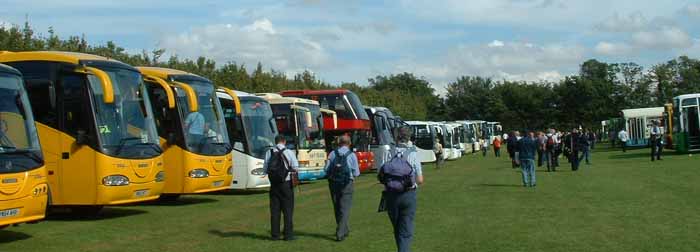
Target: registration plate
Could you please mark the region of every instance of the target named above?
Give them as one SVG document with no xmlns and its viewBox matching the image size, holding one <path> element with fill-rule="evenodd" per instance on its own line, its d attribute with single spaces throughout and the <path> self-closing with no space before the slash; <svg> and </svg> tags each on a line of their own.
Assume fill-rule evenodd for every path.
<svg viewBox="0 0 700 252">
<path fill-rule="evenodd" d="M 6 218 L 16 216 L 18 216 L 20 212 L 20 209 L 18 208 L 14 208 L 16 209 L 12 209 L 4 210 L 0 211 L 0 218 Z"/>
<path fill-rule="evenodd" d="M 219 187 L 223 185 L 223 181 L 217 181 L 213 182 L 213 187 Z"/>
<path fill-rule="evenodd" d="M 147 189 L 143 190 L 138 190 L 134 192 L 134 196 L 137 197 L 143 197 L 148 195 L 149 194 L 149 190 Z"/>
</svg>

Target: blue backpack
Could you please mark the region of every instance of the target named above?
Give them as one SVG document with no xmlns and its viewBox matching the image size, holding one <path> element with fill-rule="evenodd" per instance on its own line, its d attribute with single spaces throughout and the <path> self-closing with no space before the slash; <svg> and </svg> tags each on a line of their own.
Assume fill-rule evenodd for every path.
<svg viewBox="0 0 700 252">
<path fill-rule="evenodd" d="M 341 186 L 346 185 L 350 183 L 352 174 L 347 164 L 347 159 L 350 154 L 352 154 L 352 151 L 348 151 L 342 156 L 337 149 L 334 152 L 334 159 L 329 169 L 328 174 L 328 179 L 331 184 L 337 186 Z"/>
<path fill-rule="evenodd" d="M 404 153 L 399 152 L 389 161 L 381 166 L 378 176 L 380 182 L 385 185 L 385 191 L 390 192 L 405 192 L 413 188 L 415 183 L 414 170 L 410 163 L 406 159 Z"/>
</svg>

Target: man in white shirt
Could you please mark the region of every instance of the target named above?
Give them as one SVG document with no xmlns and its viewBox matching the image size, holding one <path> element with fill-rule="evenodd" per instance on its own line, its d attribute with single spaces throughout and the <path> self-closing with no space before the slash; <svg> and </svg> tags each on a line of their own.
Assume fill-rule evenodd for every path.
<svg viewBox="0 0 700 252">
<path fill-rule="evenodd" d="M 622 145 L 623 152 L 626 152 L 627 140 L 628 142 L 629 138 L 628 133 L 624 130 L 626 129 L 622 129 L 618 134 L 618 138 L 620 141 L 621 147 Z"/>
<path fill-rule="evenodd" d="M 656 160 L 661 160 L 662 144 L 663 135 L 662 134 L 661 129 L 658 124 L 659 124 L 658 121 L 652 121 L 652 126 L 650 139 L 651 153 L 651 161 L 653 162 Z"/>
</svg>

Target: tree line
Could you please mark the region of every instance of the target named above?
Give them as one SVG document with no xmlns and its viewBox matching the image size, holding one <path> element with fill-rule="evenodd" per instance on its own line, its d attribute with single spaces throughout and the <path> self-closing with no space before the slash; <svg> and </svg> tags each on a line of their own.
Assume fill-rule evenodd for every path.
<svg viewBox="0 0 700 252">
<path fill-rule="evenodd" d="M 443 121 L 472 119 L 476 120 L 499 121 L 508 129 L 541 129 L 549 127 L 566 128 L 581 126 L 593 128 L 599 127 L 600 121 L 619 116 L 621 109 L 660 106 L 669 102 L 673 97 L 682 94 L 700 92 L 700 60 L 684 56 L 651 66 L 647 69 L 636 63 L 607 63 L 592 59 L 583 62 L 578 73 L 556 82 L 539 81 L 533 82 L 502 80 L 479 76 L 461 76 L 446 86 L 446 95 L 440 97 L 433 85 L 426 79 L 407 72 L 369 78 L 366 87 L 355 83 L 329 83 L 322 81 L 308 70 L 290 77 L 275 69 L 266 70 L 260 62 L 251 72 L 246 65 L 233 62 L 226 62 L 220 65 L 212 59 L 201 57 L 194 59 L 180 58 L 174 55 L 164 60 L 165 50 L 159 49 L 133 54 L 111 41 L 98 45 L 89 44 L 84 35 L 62 38 L 50 27 L 46 35 L 36 34 L 30 24 L 26 23 L 22 26 L 0 27 L 0 51 L 28 51 L 49 50 L 79 52 L 99 55 L 115 59 L 134 66 L 155 66 L 177 69 L 197 74 L 212 80 L 215 84 L 251 93 L 268 92 L 296 89 L 317 89 L 346 88 L 358 94 L 365 105 L 387 107 L 405 120 L 420 120 Z"/>
</svg>

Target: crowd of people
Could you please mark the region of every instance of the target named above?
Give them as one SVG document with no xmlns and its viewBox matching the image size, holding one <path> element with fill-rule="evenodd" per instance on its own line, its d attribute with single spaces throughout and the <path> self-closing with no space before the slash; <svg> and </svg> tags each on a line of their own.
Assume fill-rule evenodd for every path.
<svg viewBox="0 0 700 252">
<path fill-rule="evenodd" d="M 414 221 L 417 204 L 417 190 L 419 185 L 423 184 L 422 166 L 418 159 L 416 150 L 410 140 L 412 135 L 410 127 L 398 127 L 395 133 L 397 143 L 390 151 L 391 159 L 387 162 L 377 171 L 379 182 L 384 185 L 379 210 L 382 212 L 386 211 L 393 229 L 396 246 L 399 252 L 410 251 L 414 230 Z M 293 229 L 294 196 L 295 178 L 299 165 L 293 151 L 286 149 L 286 139 L 282 136 L 277 136 L 275 140 L 276 146 L 266 153 L 263 169 L 272 184 L 269 192 L 271 224 L 271 240 L 296 240 Z M 342 136 L 338 138 L 339 147 L 330 153 L 328 161 L 324 169 L 327 175 L 329 190 L 333 207 L 336 224 L 335 237 L 338 242 L 345 240 L 350 234 L 349 220 L 355 180 L 360 174 L 358 159 L 350 147 L 352 143 L 350 136 Z M 283 216 L 284 222 L 284 229 L 280 233 L 280 220 Z"/>
<path fill-rule="evenodd" d="M 492 141 L 484 141 L 481 147 L 485 157 L 490 145 L 493 147 L 495 157 L 501 157 L 500 152 L 502 145 L 506 144 L 506 150 L 511 161 L 512 168 L 521 168 L 523 177 L 523 186 L 528 187 L 532 187 L 536 186 L 535 167 L 541 167 L 546 166 L 546 172 L 555 172 L 559 166 L 559 157 L 563 155 L 571 165 L 572 171 L 578 171 L 581 161 L 585 161 L 587 165 L 591 165 L 591 150 L 595 148 L 595 145 L 598 140 L 597 134 L 590 130 L 584 130 L 574 129 L 569 132 L 563 132 L 552 129 L 537 132 L 529 130 L 523 137 L 519 131 L 515 131 L 494 137 Z"/>
<path fill-rule="evenodd" d="M 549 129 L 545 131 L 528 131 L 523 137 L 519 131 L 515 131 L 494 137 L 492 141 L 485 141 L 481 145 L 484 157 L 488 154 L 489 146 L 493 146 L 494 156 L 499 159 L 501 147 L 505 144 L 513 168 L 521 168 L 523 187 L 537 187 L 535 167 L 546 166 L 546 172 L 556 172 L 560 165 L 559 157 L 564 156 L 570 164 L 572 171 L 578 171 L 582 160 L 591 165 L 591 152 L 595 147 L 599 137 L 593 131 L 576 129 L 566 132 Z M 377 171 L 379 182 L 385 186 L 378 211 L 386 211 L 394 231 L 395 241 L 398 251 L 409 251 L 413 237 L 416 208 L 416 190 L 423 182 L 422 168 L 415 148 L 411 142 L 411 129 L 407 127 L 399 127 L 396 132 L 397 143 L 390 151 L 391 159 Z M 271 220 L 271 240 L 295 240 L 293 225 L 295 174 L 299 166 L 293 151 L 286 149 L 285 137 L 277 136 L 275 140 L 277 145 L 266 153 L 263 169 L 271 181 L 271 187 L 269 192 Z M 344 241 L 350 234 L 349 220 L 355 180 L 360 174 L 358 159 L 350 147 L 352 143 L 350 136 L 342 136 L 338 138 L 339 147 L 330 153 L 325 169 L 336 223 L 335 237 L 337 241 Z M 652 149 L 652 160 L 660 160 L 660 151 L 662 144 L 662 132 L 656 122 L 651 130 L 650 144 Z M 617 138 L 624 151 L 629 137 L 624 129 L 618 133 Z M 439 155 L 445 150 L 437 143 L 434 152 Z M 280 233 L 280 219 L 284 216 L 284 230 Z M 439 169 L 442 163 L 438 159 L 435 167 Z"/>
</svg>

